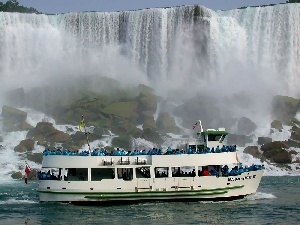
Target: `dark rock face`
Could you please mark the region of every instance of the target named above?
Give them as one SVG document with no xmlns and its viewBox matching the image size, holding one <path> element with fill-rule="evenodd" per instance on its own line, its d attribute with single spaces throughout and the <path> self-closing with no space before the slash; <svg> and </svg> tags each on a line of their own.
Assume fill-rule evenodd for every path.
<svg viewBox="0 0 300 225">
<path fill-rule="evenodd" d="M 291 153 L 287 151 L 288 147 L 285 143 L 279 141 L 275 141 L 275 142 L 268 143 L 262 146 L 261 149 L 263 152 L 263 156 L 273 162 L 278 163 L 291 163 L 292 161 Z"/>
<path fill-rule="evenodd" d="M 236 145 L 242 147 L 243 147 L 247 144 L 245 143 L 250 143 L 252 142 L 252 138 L 248 136 L 244 135 L 228 134 L 227 137 L 227 144 L 230 145 Z"/>
<path fill-rule="evenodd" d="M 292 118 L 291 121 L 294 126 L 300 127 L 300 121 L 298 119 L 294 118 Z"/>
<path fill-rule="evenodd" d="M 22 153 L 23 152 L 32 151 L 34 147 L 34 140 L 32 139 L 25 139 L 27 140 L 22 140 L 14 149 L 14 151 Z"/>
<path fill-rule="evenodd" d="M 15 108 L 10 106 L 4 105 L 2 108 L 2 115 L 4 119 L 13 121 L 17 123 L 23 122 L 25 121 L 27 117 L 27 113 Z"/>
<path fill-rule="evenodd" d="M 178 134 L 180 133 L 180 129 L 176 126 L 174 118 L 170 116 L 170 114 L 166 112 L 162 113 L 158 116 L 156 123 L 159 130 L 160 131 L 163 133 L 171 133 Z"/>
<path fill-rule="evenodd" d="M 143 132 L 142 137 L 143 138 L 152 142 L 158 145 L 158 146 L 161 145 L 163 141 L 161 137 L 158 132 L 150 128 L 145 128 Z"/>
<path fill-rule="evenodd" d="M 272 138 L 266 137 L 258 137 L 258 145 L 262 145 L 272 142 Z"/>
<path fill-rule="evenodd" d="M 283 128 L 283 127 L 282 123 L 278 120 L 274 120 L 271 124 L 271 128 L 275 129 L 281 132 Z"/>
<path fill-rule="evenodd" d="M 122 135 L 118 137 L 115 137 L 112 141 L 113 148 L 114 147 L 118 147 L 122 148 L 126 150 L 129 150 L 130 148 L 130 143 L 131 137 L 128 135 Z"/>
<path fill-rule="evenodd" d="M 297 142 L 300 142 L 300 129 L 298 124 L 297 123 L 293 123 L 296 125 L 293 125 L 291 131 L 291 135 L 290 139 Z"/>
<path fill-rule="evenodd" d="M 68 134 L 61 131 L 57 130 L 53 127 L 52 123 L 46 122 L 39 122 L 36 127 L 30 130 L 27 134 L 27 138 L 30 138 L 39 141 L 40 143 L 47 142 L 65 142 L 70 140 L 71 136 Z"/>
<path fill-rule="evenodd" d="M 79 132 L 79 131 L 72 135 L 71 134 L 71 138 L 70 142 L 72 142 L 73 145 L 77 146 L 77 149 L 81 147 L 82 145 L 87 144 L 87 138 L 85 133 L 83 132 Z M 101 138 L 101 135 L 92 133 L 91 133 L 87 135 L 90 142 Z M 70 143 L 67 142 L 64 146 L 65 148 L 69 148 L 67 147 Z"/>
<path fill-rule="evenodd" d="M 11 175 L 12 179 L 21 179 L 23 176 L 21 172 L 19 171 L 17 172 L 15 172 Z"/>
<path fill-rule="evenodd" d="M 25 112 L 10 106 L 4 105 L 2 108 L 2 115 L 4 119 L 3 122 L 3 131 L 7 132 L 18 131 L 28 130 L 32 128 L 32 126 L 31 126 L 27 123 L 25 121 L 27 117 L 27 113 Z"/>
<path fill-rule="evenodd" d="M 293 131 L 291 133 L 291 137 L 290 137 L 292 140 L 300 142 L 300 134 Z"/>
<path fill-rule="evenodd" d="M 42 164 L 40 163 L 42 163 L 43 155 L 42 153 L 27 153 L 27 159 L 36 163 Z"/>
<path fill-rule="evenodd" d="M 34 169 L 32 169 L 30 173 L 29 173 L 27 178 L 29 179 L 27 180 L 37 180 L 37 171 Z M 16 172 L 12 173 L 11 177 L 13 178 L 11 179 L 22 179 L 24 177 L 21 171 Z"/>
<path fill-rule="evenodd" d="M 284 143 L 289 147 L 291 147 L 300 148 L 300 142 L 289 139 L 288 140 L 283 142 Z"/>
<path fill-rule="evenodd" d="M 256 124 L 249 119 L 250 118 L 243 117 L 239 119 L 238 124 L 238 134 L 244 135 L 248 135 L 252 133 L 257 128 Z"/>
<path fill-rule="evenodd" d="M 250 154 L 251 155 L 256 158 L 261 158 L 262 155 L 259 151 L 257 146 L 249 146 L 244 149 L 244 153 Z"/>
<path fill-rule="evenodd" d="M 280 96 L 278 95 L 274 97 L 272 103 L 272 114 L 274 118 L 275 119 L 281 121 L 285 124 L 287 124 L 294 118 L 297 111 L 298 109 L 299 111 L 299 99 L 296 99 L 291 97 L 285 96 Z"/>
</svg>

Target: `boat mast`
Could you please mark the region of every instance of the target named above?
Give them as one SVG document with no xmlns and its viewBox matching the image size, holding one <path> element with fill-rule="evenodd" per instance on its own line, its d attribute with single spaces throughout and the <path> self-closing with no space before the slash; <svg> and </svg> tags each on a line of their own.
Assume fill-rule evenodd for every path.
<svg viewBox="0 0 300 225">
<path fill-rule="evenodd" d="M 203 131 L 203 129 L 202 124 L 200 119 L 199 121 L 199 125 L 200 133 L 204 132 Z"/>
<path fill-rule="evenodd" d="M 90 148 L 90 145 L 88 137 L 88 133 L 86 129 L 84 118 L 83 114 L 82 116 L 82 120 L 81 123 L 83 124 L 84 130 L 86 137 L 87 142 L 89 149 L 89 154 L 91 150 Z"/>
<path fill-rule="evenodd" d="M 199 131 L 200 131 L 198 136 L 196 137 L 198 137 L 198 141 L 202 140 L 201 139 L 201 133 L 203 132 L 203 128 L 202 125 L 201 120 L 198 120 L 199 124 Z M 196 143 L 196 151 L 198 151 L 198 144 L 196 141 L 195 145 Z"/>
</svg>

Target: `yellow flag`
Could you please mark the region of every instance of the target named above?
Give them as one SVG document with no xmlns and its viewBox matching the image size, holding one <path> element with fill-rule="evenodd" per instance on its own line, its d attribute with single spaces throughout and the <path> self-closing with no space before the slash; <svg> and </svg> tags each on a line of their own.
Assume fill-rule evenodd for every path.
<svg viewBox="0 0 300 225">
<path fill-rule="evenodd" d="M 84 120 L 81 120 L 81 121 L 78 127 L 80 131 L 82 131 L 81 128 L 85 126 Z"/>
</svg>

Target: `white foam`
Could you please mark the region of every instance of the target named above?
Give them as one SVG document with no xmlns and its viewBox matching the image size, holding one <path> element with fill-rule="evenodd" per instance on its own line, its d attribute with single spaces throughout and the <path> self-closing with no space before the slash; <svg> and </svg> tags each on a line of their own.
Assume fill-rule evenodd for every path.
<svg viewBox="0 0 300 225">
<path fill-rule="evenodd" d="M 4 205 L 17 204 L 37 204 L 38 202 L 30 200 L 22 199 L 16 199 L 13 198 L 9 199 L 5 201 L 0 201 L 0 204 L 2 205 L 6 204 Z"/>
<path fill-rule="evenodd" d="M 276 196 L 270 193 L 256 192 L 255 194 L 247 196 L 246 199 L 248 200 L 252 200 L 267 199 L 272 199 L 277 198 Z"/>
</svg>

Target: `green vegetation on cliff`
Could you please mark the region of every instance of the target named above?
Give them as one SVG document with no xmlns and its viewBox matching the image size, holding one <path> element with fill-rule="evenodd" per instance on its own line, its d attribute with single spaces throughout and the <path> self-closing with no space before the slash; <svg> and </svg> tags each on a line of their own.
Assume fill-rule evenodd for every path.
<svg viewBox="0 0 300 225">
<path fill-rule="evenodd" d="M 6 3 L 0 2 L 0 13 L 1 11 L 6 12 L 12 12 L 29 13 L 34 13 L 38 14 L 41 12 L 39 12 L 34 8 L 32 7 L 28 8 L 18 4 L 20 3 L 16 0 L 8 0 Z"/>
</svg>

